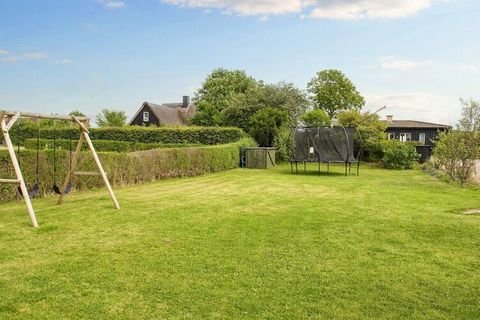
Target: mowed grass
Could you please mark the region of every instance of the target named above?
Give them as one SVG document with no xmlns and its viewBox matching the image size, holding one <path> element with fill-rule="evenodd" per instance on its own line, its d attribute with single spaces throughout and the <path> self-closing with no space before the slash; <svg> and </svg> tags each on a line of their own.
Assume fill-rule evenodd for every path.
<svg viewBox="0 0 480 320">
<path fill-rule="evenodd" d="M 40 229 L 32 229 L 23 202 L 0 206 L 0 319 L 162 319 L 208 318 L 229 319 L 241 318 L 276 319 L 480 319 L 480 216 L 461 215 L 462 210 L 480 207 L 480 190 L 459 188 L 439 181 L 419 171 L 390 171 L 365 167 L 359 176 L 342 177 L 339 166 L 331 175 L 315 176 L 313 166 L 309 175 L 290 175 L 287 165 L 269 171 L 240 169 L 193 178 L 171 180 L 115 190 L 123 209 L 114 211 L 105 190 L 69 196 L 64 206 L 55 206 L 55 198 L 34 201 L 40 224 Z"/>
</svg>

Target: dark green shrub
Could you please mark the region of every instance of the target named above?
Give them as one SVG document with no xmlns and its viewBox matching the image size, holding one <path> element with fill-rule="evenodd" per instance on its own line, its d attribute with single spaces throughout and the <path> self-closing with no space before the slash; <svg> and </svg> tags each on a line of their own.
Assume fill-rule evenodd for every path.
<svg viewBox="0 0 480 320">
<path fill-rule="evenodd" d="M 104 151 L 107 152 L 130 152 L 163 148 L 178 148 L 200 146 L 193 144 L 173 144 L 151 143 L 145 143 L 121 141 L 94 140 L 93 143 L 96 150 L 100 152 Z M 48 139 L 40 139 L 39 142 L 40 149 L 53 149 L 54 145 L 54 140 Z M 61 149 L 70 150 L 70 140 L 62 140 L 64 139 L 55 141 L 57 149 Z M 37 139 L 26 139 L 23 146 L 27 149 L 36 149 L 37 145 Z M 75 149 L 77 144 L 78 140 L 71 140 L 72 149 Z M 81 150 L 88 150 L 88 146 L 84 143 Z"/>
<path fill-rule="evenodd" d="M 413 145 L 407 144 L 396 140 L 392 140 L 384 144 L 382 163 L 385 168 L 394 169 L 412 169 L 415 164 L 418 163 L 420 156 Z"/>
<path fill-rule="evenodd" d="M 255 142 L 250 138 L 245 138 L 234 143 L 210 146 L 158 149 L 128 153 L 106 152 L 99 152 L 99 156 L 111 182 L 115 186 L 127 185 L 153 181 L 165 178 L 200 175 L 206 173 L 222 171 L 238 167 L 240 160 L 240 148 L 246 146 L 254 146 Z M 41 150 L 40 155 L 40 178 L 41 196 L 51 194 L 54 178 L 58 184 L 63 180 L 69 167 L 69 150 L 57 150 L 58 160 L 57 173 L 55 178 L 53 172 L 53 150 Z M 19 159 L 23 174 L 28 187 L 35 181 L 35 170 L 36 152 L 32 150 L 22 150 Z M 104 186 L 100 177 L 79 177 L 74 179 L 75 190 L 86 190 Z M 5 150 L 0 150 L 0 178 L 14 178 L 14 172 L 10 162 L 9 153 Z M 19 198 L 14 185 L 0 184 L 0 203 Z M 90 152 L 81 152 L 78 171 L 97 171 Z"/>
<path fill-rule="evenodd" d="M 328 126 L 331 124 L 331 120 L 329 116 L 326 113 L 326 112 L 320 109 L 315 109 L 304 114 L 301 118 L 302 121 L 306 126 L 311 127 Z"/>
</svg>

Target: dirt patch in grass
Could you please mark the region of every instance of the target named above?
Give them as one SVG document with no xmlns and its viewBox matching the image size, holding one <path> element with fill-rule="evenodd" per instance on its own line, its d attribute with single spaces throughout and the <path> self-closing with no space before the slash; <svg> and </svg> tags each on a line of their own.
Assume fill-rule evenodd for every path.
<svg viewBox="0 0 480 320">
<path fill-rule="evenodd" d="M 463 214 L 468 215 L 480 215 L 480 209 L 470 209 L 463 211 Z"/>
</svg>

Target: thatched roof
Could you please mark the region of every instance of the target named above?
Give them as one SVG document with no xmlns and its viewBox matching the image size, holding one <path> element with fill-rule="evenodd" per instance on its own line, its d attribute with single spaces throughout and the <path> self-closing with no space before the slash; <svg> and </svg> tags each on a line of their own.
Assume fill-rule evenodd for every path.
<svg viewBox="0 0 480 320">
<path fill-rule="evenodd" d="M 145 107 L 149 108 L 158 120 L 160 125 L 173 126 L 181 126 L 188 125 L 188 121 L 196 114 L 196 108 L 195 104 L 191 103 L 185 108 L 182 103 L 171 103 L 161 104 L 161 105 L 149 102 L 144 102 L 140 108 L 129 123 L 131 124 L 137 116 L 139 112 L 145 108 Z"/>
</svg>

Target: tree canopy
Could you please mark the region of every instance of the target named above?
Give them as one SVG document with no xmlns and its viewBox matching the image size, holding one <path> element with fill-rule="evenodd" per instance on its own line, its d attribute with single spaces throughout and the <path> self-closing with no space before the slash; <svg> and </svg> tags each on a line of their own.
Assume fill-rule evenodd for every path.
<svg viewBox="0 0 480 320">
<path fill-rule="evenodd" d="M 195 93 L 194 102 L 196 103 L 198 112 L 192 120 L 192 124 L 201 125 L 221 125 L 220 113 L 229 106 L 233 96 L 244 93 L 256 86 L 256 81 L 241 70 L 229 70 L 222 68 L 218 68 L 211 73 L 202 84 L 201 88 Z"/>
<path fill-rule="evenodd" d="M 331 120 L 329 116 L 323 110 L 319 109 L 315 109 L 304 114 L 301 118 L 302 121 L 306 126 L 311 127 L 328 126 L 331 124 Z"/>
<path fill-rule="evenodd" d="M 125 125 L 126 123 L 127 118 L 125 112 L 121 111 L 117 111 L 105 109 L 103 109 L 101 113 L 96 116 L 96 123 L 98 127 L 120 127 Z"/>
<path fill-rule="evenodd" d="M 307 89 L 311 101 L 315 109 L 323 109 L 332 120 L 339 112 L 347 110 L 361 110 L 365 103 L 365 101 L 361 94 L 358 92 L 355 86 L 341 71 L 330 69 L 318 72 L 314 78 L 308 83 Z"/>
<path fill-rule="evenodd" d="M 478 101 L 471 99 L 468 100 L 460 99 L 460 102 L 462 106 L 462 117 L 459 121 L 458 128 L 463 131 L 480 131 L 480 101 Z"/>
</svg>

